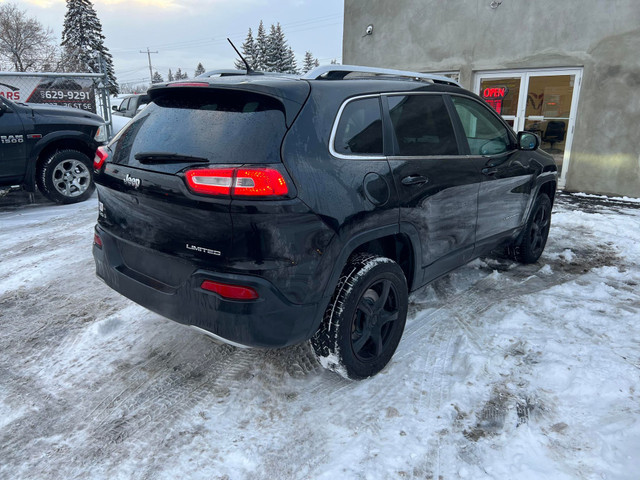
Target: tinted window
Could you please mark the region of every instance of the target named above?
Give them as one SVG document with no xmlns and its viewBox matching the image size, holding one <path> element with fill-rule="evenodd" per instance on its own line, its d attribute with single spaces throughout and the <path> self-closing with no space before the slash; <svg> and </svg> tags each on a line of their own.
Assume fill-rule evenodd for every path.
<svg viewBox="0 0 640 480">
<path fill-rule="evenodd" d="M 511 142 L 510 137 L 506 128 L 491 112 L 488 108 L 478 102 L 463 97 L 455 96 L 451 97 L 461 121 L 469 144 L 470 152 L 473 155 L 493 155 L 505 152 L 511 149 Z"/>
<path fill-rule="evenodd" d="M 408 95 L 406 96 L 392 96 L 388 98 L 391 119 L 397 142 L 397 155 L 409 156 L 458 155 L 458 150 L 455 135 L 451 120 L 441 95 Z"/>
<path fill-rule="evenodd" d="M 334 149 L 338 154 L 349 155 L 354 154 L 383 155 L 382 125 L 379 98 L 366 98 L 352 101 L 346 105 L 339 120 L 334 143 Z"/>
<path fill-rule="evenodd" d="M 280 146 L 286 130 L 285 117 L 282 104 L 271 97 L 238 91 L 211 91 L 204 93 L 200 90 L 193 92 L 175 91 L 155 99 L 142 114 L 138 115 L 117 138 L 113 162 L 122 164 L 137 165 L 134 154 L 144 152 L 165 152 L 204 158 L 213 163 L 275 163 L 280 161 Z"/>
</svg>

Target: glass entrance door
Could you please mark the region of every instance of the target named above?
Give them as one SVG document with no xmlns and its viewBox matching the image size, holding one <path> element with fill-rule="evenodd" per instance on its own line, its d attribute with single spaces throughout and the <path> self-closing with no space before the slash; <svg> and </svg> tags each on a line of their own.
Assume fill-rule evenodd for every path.
<svg viewBox="0 0 640 480">
<path fill-rule="evenodd" d="M 476 80 L 476 92 L 510 124 L 516 132 L 523 130 L 532 131 L 541 137 L 541 148 L 553 156 L 560 172 L 560 186 L 564 186 L 570 155 L 570 149 L 577 106 L 578 92 L 582 73 L 580 68 L 563 70 L 523 71 L 478 73 Z"/>
<path fill-rule="evenodd" d="M 479 95 L 498 113 L 503 117 L 508 124 L 517 130 L 517 124 L 518 106 L 520 94 L 520 88 L 522 80 L 520 77 L 506 77 L 504 78 L 482 78 L 480 85 L 480 90 Z"/>
</svg>

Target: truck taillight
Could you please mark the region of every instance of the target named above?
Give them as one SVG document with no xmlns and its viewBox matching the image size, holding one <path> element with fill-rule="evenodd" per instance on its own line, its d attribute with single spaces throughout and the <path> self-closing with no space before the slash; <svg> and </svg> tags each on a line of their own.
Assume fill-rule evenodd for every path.
<svg viewBox="0 0 640 480">
<path fill-rule="evenodd" d="M 226 169 L 199 169 L 186 171 L 185 177 L 189 188 L 196 193 L 237 197 L 251 196 L 255 197 L 286 196 L 289 190 L 285 177 L 277 170 L 272 168 L 240 168 Z"/>
<path fill-rule="evenodd" d="M 94 170 L 100 170 L 104 164 L 109 155 L 107 148 L 103 146 L 97 148 L 93 163 Z"/>
</svg>

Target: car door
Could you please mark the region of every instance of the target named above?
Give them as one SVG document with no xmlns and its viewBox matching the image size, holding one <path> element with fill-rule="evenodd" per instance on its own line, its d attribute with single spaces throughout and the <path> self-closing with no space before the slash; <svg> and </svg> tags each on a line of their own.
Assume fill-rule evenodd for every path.
<svg viewBox="0 0 640 480">
<path fill-rule="evenodd" d="M 15 106 L 5 99 L 0 98 L 0 182 L 4 183 L 21 182 L 25 174 L 26 168 L 26 159 L 25 134 L 23 125 Z"/>
<path fill-rule="evenodd" d="M 389 159 L 399 199 L 401 231 L 417 231 L 421 251 L 418 260 L 423 270 L 423 283 L 428 281 L 468 261 L 474 250 L 479 190 L 482 179 L 480 160 L 464 155 L 464 139 L 456 132 L 451 117 L 452 108 L 448 106 L 442 94 L 436 93 L 414 93 L 386 96 L 394 147 L 393 155 Z"/>
<path fill-rule="evenodd" d="M 472 161 L 481 163 L 482 180 L 478 200 L 478 220 L 476 234 L 477 254 L 490 249 L 509 236 L 523 223 L 526 206 L 530 198 L 536 171 L 541 165 L 531 161 L 529 152 L 519 150 L 516 145 L 515 137 L 509 129 L 488 106 L 472 98 L 458 95 L 451 95 L 451 99 L 466 136 Z"/>
</svg>

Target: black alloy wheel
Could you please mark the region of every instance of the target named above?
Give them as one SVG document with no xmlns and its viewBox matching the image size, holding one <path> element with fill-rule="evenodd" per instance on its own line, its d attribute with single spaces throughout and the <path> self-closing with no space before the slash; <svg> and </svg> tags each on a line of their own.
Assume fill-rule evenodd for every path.
<svg viewBox="0 0 640 480">
<path fill-rule="evenodd" d="M 333 297 L 326 310 L 323 322 L 311 341 L 314 350 L 318 359 L 323 366 L 349 379 L 363 379 L 376 374 L 387 365 L 398 345 L 405 326 L 408 306 L 408 293 L 406 279 L 402 270 L 397 263 L 388 258 L 365 253 L 355 255 L 344 268 Z"/>
<path fill-rule="evenodd" d="M 357 358 L 364 362 L 371 361 L 379 357 L 388 345 L 393 333 L 394 323 L 398 320 L 400 311 L 398 303 L 398 294 L 391 280 L 385 278 L 375 282 L 364 292 L 357 306 L 351 329 L 351 345 L 353 352 Z"/>
<path fill-rule="evenodd" d="M 546 245 L 551 223 L 551 203 L 549 197 L 545 194 L 541 193 L 537 197 L 532 209 L 531 214 L 517 244 L 515 246 L 515 258 L 522 263 L 535 263 L 540 257 Z"/>
</svg>

